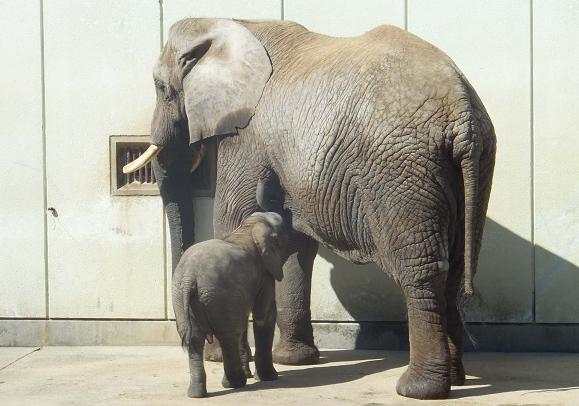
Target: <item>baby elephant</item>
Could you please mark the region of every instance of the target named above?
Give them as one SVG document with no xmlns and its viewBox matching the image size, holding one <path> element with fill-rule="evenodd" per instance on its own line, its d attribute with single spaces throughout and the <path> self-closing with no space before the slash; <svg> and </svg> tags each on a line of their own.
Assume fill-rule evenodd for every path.
<svg viewBox="0 0 579 406">
<path fill-rule="evenodd" d="M 253 213 L 234 231 L 222 240 L 215 239 L 195 244 L 184 253 L 173 275 L 172 296 L 178 332 L 189 355 L 190 381 L 188 397 L 206 397 L 206 376 L 203 363 L 204 339 L 212 342 L 214 335 L 221 344 L 225 374 L 222 382 L 223 386 L 236 388 L 244 386 L 250 373 L 247 366 L 248 354 L 243 354 L 244 334 L 247 328 L 249 315 L 253 310 L 253 328 L 255 340 L 255 356 L 256 378 L 264 381 L 277 379 L 277 373 L 272 364 L 272 346 L 276 314 L 275 299 L 275 280 L 282 280 L 282 266 L 286 259 L 283 254 L 287 239 L 287 232 L 280 215 L 272 212 Z"/>
</svg>

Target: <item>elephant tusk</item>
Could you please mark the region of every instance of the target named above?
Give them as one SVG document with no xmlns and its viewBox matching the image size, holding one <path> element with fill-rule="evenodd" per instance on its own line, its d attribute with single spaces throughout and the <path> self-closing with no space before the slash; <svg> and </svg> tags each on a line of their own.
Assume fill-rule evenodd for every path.
<svg viewBox="0 0 579 406">
<path fill-rule="evenodd" d="M 157 145 L 151 144 L 147 150 L 143 154 L 133 161 L 124 166 L 122 171 L 126 174 L 134 172 L 138 170 L 150 162 L 163 148 Z"/>
<path fill-rule="evenodd" d="M 206 153 L 206 149 L 204 144 L 201 144 L 198 151 L 194 155 L 192 163 L 192 166 L 190 170 L 190 173 L 192 173 L 198 168 L 202 161 Z"/>
</svg>

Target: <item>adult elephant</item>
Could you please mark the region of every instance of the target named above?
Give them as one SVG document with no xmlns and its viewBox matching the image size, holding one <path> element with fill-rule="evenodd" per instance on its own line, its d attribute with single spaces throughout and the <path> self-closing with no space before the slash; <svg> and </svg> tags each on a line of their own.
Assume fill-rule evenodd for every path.
<svg viewBox="0 0 579 406">
<path fill-rule="evenodd" d="M 281 185 L 284 211 L 294 231 L 290 243 L 292 253 L 284 267 L 284 279 L 277 287 L 278 324 L 282 338 L 274 353 L 277 362 L 292 364 L 316 363 L 320 354 L 314 344 L 309 306 L 312 268 L 319 241 L 353 263 L 374 262 L 399 283 L 406 300 L 410 337 L 410 364 L 396 386 L 399 394 L 416 398 L 442 398 L 448 395 L 451 385 L 464 383 L 462 360 L 463 329 L 456 302 L 459 291 L 472 294 L 472 280 L 477 261 L 491 185 L 496 143 L 493 127 L 483 105 L 462 73 L 443 52 L 413 35 L 392 26 L 381 26 L 359 37 L 335 38 L 314 33 L 293 22 L 210 19 L 185 19 L 174 24 L 154 72 L 158 100 L 152 124 L 152 145 L 140 160 L 127 165 L 126 171 L 134 170 L 158 154 L 154 167 L 169 220 L 174 264 L 193 239 L 193 212 L 188 174 L 200 145 L 212 137 L 220 136 L 214 222 L 216 238 L 234 230 L 248 214 L 258 210 L 256 190 L 258 183 L 264 196 L 274 195 Z"/>
</svg>

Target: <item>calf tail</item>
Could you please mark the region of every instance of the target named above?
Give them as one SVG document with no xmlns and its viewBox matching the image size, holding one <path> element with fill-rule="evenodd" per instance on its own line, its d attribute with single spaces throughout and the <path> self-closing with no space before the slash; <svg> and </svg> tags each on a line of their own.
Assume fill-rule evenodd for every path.
<svg viewBox="0 0 579 406">
<path fill-rule="evenodd" d="M 183 348 L 192 351 L 194 343 L 193 338 L 200 337 L 212 337 L 213 333 L 206 313 L 198 298 L 196 285 L 189 287 L 180 292 L 174 292 L 173 297 L 178 332 L 181 339 L 181 344 Z"/>
</svg>

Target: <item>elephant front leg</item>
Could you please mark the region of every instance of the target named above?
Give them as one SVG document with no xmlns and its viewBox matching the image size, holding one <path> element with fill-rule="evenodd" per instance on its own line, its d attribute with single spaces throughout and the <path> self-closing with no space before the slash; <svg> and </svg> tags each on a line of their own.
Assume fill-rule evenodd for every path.
<svg viewBox="0 0 579 406">
<path fill-rule="evenodd" d="M 280 331 L 280 340 L 273 353 L 274 362 L 289 365 L 303 365 L 316 364 L 319 360 L 319 352 L 314 342 L 311 320 L 310 302 L 312 269 L 318 246 L 316 241 L 302 234 L 293 233 L 289 246 L 294 248 L 293 252 L 288 259 L 283 268 L 284 277 L 282 281 L 276 283 L 277 323 Z"/>
<path fill-rule="evenodd" d="M 445 298 L 446 270 L 436 269 L 437 265 L 432 265 L 432 269 L 412 269 L 412 276 L 420 280 L 414 280 L 402 286 L 406 301 L 409 327 L 410 353 L 410 360 L 408 368 L 398 381 L 396 389 L 398 393 L 403 396 L 420 399 L 439 399 L 448 397 L 450 389 L 450 358 L 446 328 L 446 302 Z"/>
</svg>

